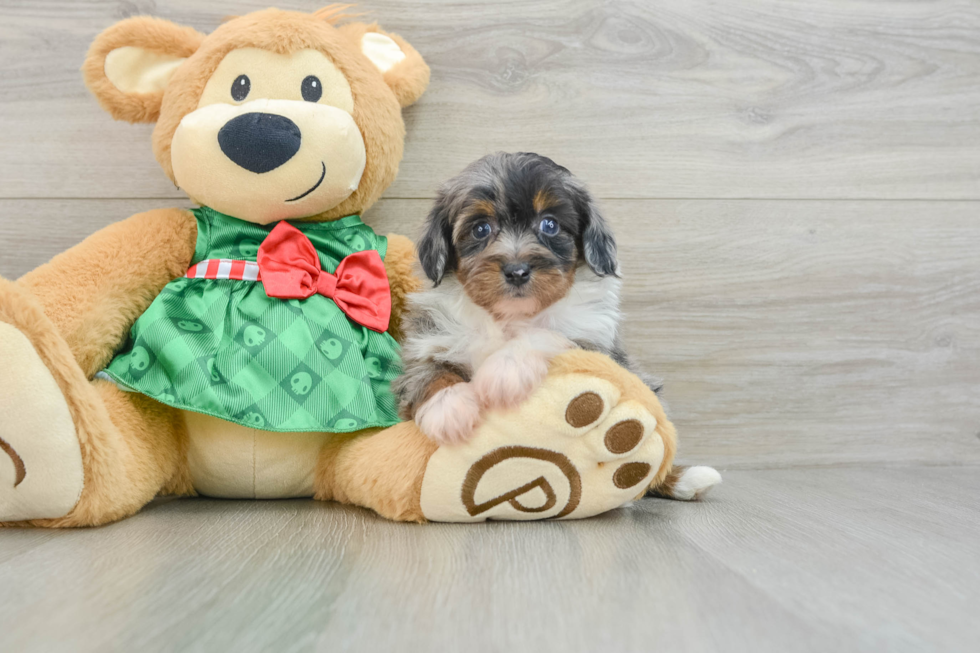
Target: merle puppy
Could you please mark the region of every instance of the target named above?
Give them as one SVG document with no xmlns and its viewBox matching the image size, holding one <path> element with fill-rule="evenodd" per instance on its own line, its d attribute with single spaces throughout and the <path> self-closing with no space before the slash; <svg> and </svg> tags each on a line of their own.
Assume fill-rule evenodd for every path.
<svg viewBox="0 0 980 653">
<path fill-rule="evenodd" d="M 478 424 L 482 408 L 513 406 L 525 399 L 546 376 L 550 358 L 573 346 L 603 353 L 640 376 L 657 393 L 663 383 L 640 372 L 625 353 L 619 332 L 621 282 L 614 236 L 587 189 L 565 168 L 547 158 L 533 153 L 495 153 L 476 161 L 442 186 L 418 244 L 420 264 L 435 287 L 412 295 L 403 322 L 403 373 L 394 384 L 403 418 L 413 419 L 428 436 L 441 444 L 466 440 Z M 692 499 L 721 479 L 712 468 L 677 468 L 657 492 L 675 498 Z"/>
</svg>

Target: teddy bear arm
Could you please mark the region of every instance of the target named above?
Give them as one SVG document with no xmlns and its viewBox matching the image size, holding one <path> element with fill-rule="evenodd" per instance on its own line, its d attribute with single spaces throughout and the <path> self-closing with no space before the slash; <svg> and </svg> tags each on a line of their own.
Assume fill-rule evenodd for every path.
<svg viewBox="0 0 980 653">
<path fill-rule="evenodd" d="M 196 219 L 188 210 L 172 208 L 144 212 L 108 226 L 18 280 L 18 285 L 32 293 L 67 343 L 86 376 L 90 377 L 105 366 L 124 339 L 130 327 L 169 282 L 185 273 L 193 258 L 197 237 Z"/>
<path fill-rule="evenodd" d="M 392 305 L 389 333 L 398 341 L 402 340 L 401 320 L 406 304 L 408 295 L 422 289 L 422 280 L 414 273 L 415 247 L 409 238 L 396 234 L 389 234 L 387 252 L 385 258 L 385 265 L 391 289 Z"/>
</svg>

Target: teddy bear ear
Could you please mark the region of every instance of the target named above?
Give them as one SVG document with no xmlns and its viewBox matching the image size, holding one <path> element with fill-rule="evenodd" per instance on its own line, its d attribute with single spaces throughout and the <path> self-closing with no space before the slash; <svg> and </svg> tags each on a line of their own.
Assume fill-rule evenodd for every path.
<svg viewBox="0 0 980 653">
<path fill-rule="evenodd" d="M 416 102 L 422 95 L 429 83 L 430 71 L 428 66 L 417 51 L 406 41 L 398 35 L 381 30 L 376 24 L 348 23 L 338 28 L 355 41 L 361 51 L 382 74 L 385 82 L 395 95 L 402 107 L 406 107 Z"/>
<path fill-rule="evenodd" d="M 165 20 L 149 17 L 134 17 L 116 23 L 97 36 L 90 48 L 82 68 L 85 83 L 104 109 L 116 119 L 131 122 L 155 122 L 158 118 L 165 88 L 177 67 L 197 50 L 205 36 L 192 28 L 181 26 Z"/>
</svg>

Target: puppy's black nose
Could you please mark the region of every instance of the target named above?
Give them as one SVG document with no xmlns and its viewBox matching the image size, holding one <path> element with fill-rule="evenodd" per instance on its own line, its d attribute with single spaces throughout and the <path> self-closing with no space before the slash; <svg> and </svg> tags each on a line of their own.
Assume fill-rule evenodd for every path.
<svg viewBox="0 0 980 653">
<path fill-rule="evenodd" d="M 530 268 L 528 264 L 524 263 L 508 264 L 502 267 L 502 271 L 505 278 L 508 283 L 515 286 L 521 286 L 528 282 L 530 278 Z"/>
<path fill-rule="evenodd" d="M 227 122 L 218 132 L 218 140 L 221 150 L 228 158 L 241 167 L 255 173 L 263 173 L 276 169 L 292 158 L 300 148 L 301 134 L 299 127 L 292 121 L 284 116 L 266 113 L 250 112 L 236 117 Z"/>
</svg>

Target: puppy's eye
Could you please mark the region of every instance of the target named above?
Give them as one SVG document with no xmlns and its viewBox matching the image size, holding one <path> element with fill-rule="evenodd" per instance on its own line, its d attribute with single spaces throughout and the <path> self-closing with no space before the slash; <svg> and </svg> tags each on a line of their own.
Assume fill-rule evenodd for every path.
<svg viewBox="0 0 980 653">
<path fill-rule="evenodd" d="M 305 101 L 312 102 L 316 102 L 322 97 L 322 83 L 316 76 L 310 75 L 303 80 L 301 88 L 302 96 Z"/>
<path fill-rule="evenodd" d="M 473 226 L 472 233 L 475 238 L 481 240 L 489 237 L 492 232 L 492 226 L 487 222 L 480 222 Z"/>
<path fill-rule="evenodd" d="M 250 91 L 250 80 L 248 76 L 244 75 L 239 75 L 234 81 L 231 88 L 231 96 L 235 101 L 240 102 L 244 100 L 248 95 Z"/>
<path fill-rule="evenodd" d="M 549 236 L 553 236 L 559 234 L 560 228 L 556 220 L 552 218 L 544 218 L 540 223 L 539 228 L 542 234 Z"/>
</svg>

